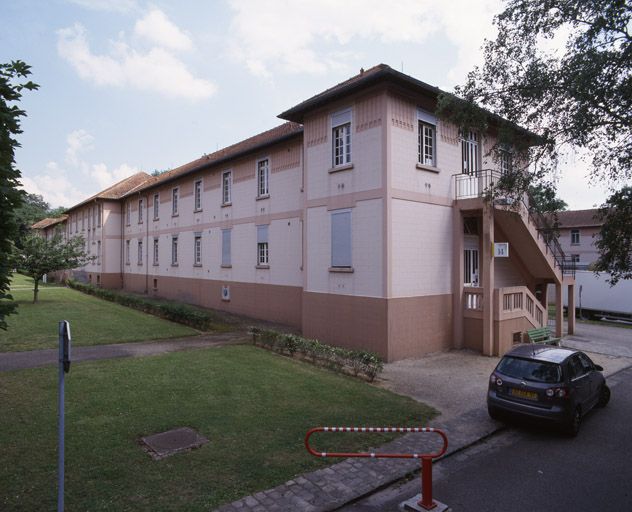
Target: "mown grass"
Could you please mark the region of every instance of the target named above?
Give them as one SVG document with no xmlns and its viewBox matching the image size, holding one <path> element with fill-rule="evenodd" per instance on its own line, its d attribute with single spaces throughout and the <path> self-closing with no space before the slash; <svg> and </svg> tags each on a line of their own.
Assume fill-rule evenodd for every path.
<svg viewBox="0 0 632 512">
<path fill-rule="evenodd" d="M 0 331 L 0 352 L 56 348 L 58 343 L 57 328 L 59 320 L 68 320 L 71 325 L 73 346 L 82 346 L 190 336 L 199 333 L 194 329 L 87 295 L 65 287 L 50 285 L 41 285 L 38 304 L 33 304 L 32 279 L 15 273 L 11 287 L 11 293 L 18 304 L 17 314 L 7 317 L 8 331 Z"/>
<path fill-rule="evenodd" d="M 226 347 L 173 353 L 154 357 L 81 363 L 73 365 L 66 379 L 66 510 L 168 511 L 175 510 L 197 511 L 210 510 L 226 502 L 282 483 L 298 474 L 316 469 L 328 463 L 308 455 L 302 443 L 309 427 L 321 425 L 426 425 L 436 411 L 417 402 L 348 377 L 338 375 L 249 346 Z M 56 495 L 56 368 L 49 368 L 0 373 L 0 444 L 3 458 L 0 467 L 0 510 L 54 510 Z M 181 426 L 193 427 L 210 440 L 209 444 L 187 453 L 181 453 L 159 461 L 152 460 L 139 446 L 139 437 Z M 313 439 L 318 449 L 360 450 L 384 443 L 389 437 L 367 437 L 361 434 L 336 434 Z"/>
</svg>

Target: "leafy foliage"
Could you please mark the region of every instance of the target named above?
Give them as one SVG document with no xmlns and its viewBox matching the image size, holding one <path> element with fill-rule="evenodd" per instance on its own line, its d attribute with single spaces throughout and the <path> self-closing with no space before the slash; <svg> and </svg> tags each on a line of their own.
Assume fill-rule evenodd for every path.
<svg viewBox="0 0 632 512">
<path fill-rule="evenodd" d="M 29 234 L 23 239 L 23 248 L 16 248 L 15 263 L 24 273 L 34 279 L 34 298 L 32 302 L 36 303 L 38 298 L 39 282 L 45 274 L 61 270 L 80 267 L 95 259 L 94 255 L 89 257 L 84 250 L 84 240 L 82 236 L 78 236 L 65 241 L 60 233 L 56 233 L 50 240 L 44 238 L 36 234 Z"/>
<path fill-rule="evenodd" d="M 632 222 L 632 187 L 628 186 L 613 194 L 600 209 L 598 215 L 599 219 L 604 222 L 602 229 L 595 243 L 600 252 L 600 256 L 595 265 L 597 270 L 610 273 L 609 283 L 613 286 L 621 279 L 632 279 Z"/>
<path fill-rule="evenodd" d="M 59 217 L 66 208 L 61 207 L 52 209 L 49 204 L 45 201 L 41 195 L 36 194 L 26 193 L 23 197 L 22 205 L 16 209 L 15 214 L 19 232 L 15 242 L 18 247 L 22 247 L 22 239 L 29 233 L 31 225 L 45 218 L 49 218 Z"/>
<path fill-rule="evenodd" d="M 20 60 L 0 64 L 0 329 L 6 329 L 5 316 L 15 312 L 16 307 L 9 292 L 11 267 L 9 255 L 12 251 L 12 242 L 17 235 L 18 227 L 14 211 L 21 205 L 23 192 L 18 189 L 19 184 L 20 172 L 15 166 L 15 151 L 20 145 L 15 136 L 21 133 L 20 118 L 26 116 L 26 112 L 20 109 L 16 104 L 21 98 L 23 89 L 32 90 L 38 89 L 38 85 L 30 81 L 21 81 L 31 74 L 30 67 Z"/>
</svg>

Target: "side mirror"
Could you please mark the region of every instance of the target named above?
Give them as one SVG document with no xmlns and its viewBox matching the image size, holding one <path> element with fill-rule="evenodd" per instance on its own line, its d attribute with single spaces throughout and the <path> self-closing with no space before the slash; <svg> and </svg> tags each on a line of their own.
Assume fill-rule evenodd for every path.
<svg viewBox="0 0 632 512">
<path fill-rule="evenodd" d="M 602 366 L 595 364 L 594 367 L 595 370 L 599 371 L 603 371 L 605 369 Z"/>
</svg>

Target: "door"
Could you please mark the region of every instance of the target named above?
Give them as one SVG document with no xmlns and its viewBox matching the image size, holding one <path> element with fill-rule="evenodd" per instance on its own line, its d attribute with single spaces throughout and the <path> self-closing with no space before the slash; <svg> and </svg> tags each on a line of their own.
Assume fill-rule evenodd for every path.
<svg viewBox="0 0 632 512">
<path fill-rule="evenodd" d="M 480 282 L 479 277 L 479 240 L 477 235 L 464 235 L 464 286 L 469 286 L 478 287 Z"/>
</svg>

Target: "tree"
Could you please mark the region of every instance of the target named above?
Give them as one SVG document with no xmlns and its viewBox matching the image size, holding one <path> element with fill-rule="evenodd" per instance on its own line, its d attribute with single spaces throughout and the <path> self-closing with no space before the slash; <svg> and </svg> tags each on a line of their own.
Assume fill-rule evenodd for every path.
<svg viewBox="0 0 632 512">
<path fill-rule="evenodd" d="M 557 167 L 559 151 L 569 147 L 586 149 L 592 156 L 591 179 L 604 181 L 614 189 L 632 178 L 632 37 L 630 33 L 632 6 L 628 0 L 509 0 L 504 11 L 495 17 L 494 22 L 498 30 L 496 39 L 484 43 L 485 62 L 482 67 L 473 69 L 462 87 L 456 88 L 456 95 L 445 95 L 440 99 L 439 112 L 454 117 L 461 126 L 490 116 L 481 114 L 480 105 L 508 121 L 496 120 L 499 128 L 497 149 L 502 149 L 503 145 L 517 143 L 524 167 L 537 165 L 536 181 Z M 630 258 L 616 258 L 609 268 L 623 278 L 630 275 Z M 600 249 L 614 255 L 617 251 L 618 240 L 603 235 Z M 540 139 L 530 139 L 510 128 L 516 125 L 524 126 L 530 131 L 541 135 Z M 630 210 L 624 208 L 621 215 L 629 215 L 624 219 L 616 215 L 617 222 L 631 223 Z M 521 186 L 525 191 L 533 182 L 519 180 L 507 186 Z M 605 215 L 604 231 L 610 229 L 608 224 L 615 216 Z M 606 204 L 618 204 L 616 193 Z M 531 147 L 520 146 L 521 139 Z"/>
<path fill-rule="evenodd" d="M 38 85 L 30 81 L 23 81 L 31 74 L 30 67 L 20 60 L 5 64 L 0 64 L 0 329 L 6 330 L 7 326 L 5 319 L 7 315 L 14 313 L 17 305 L 12 302 L 12 297 L 9 293 L 10 289 L 11 265 L 9 256 L 12 250 L 12 242 L 16 236 L 18 228 L 15 216 L 15 210 L 21 205 L 23 192 L 18 189 L 19 185 L 20 172 L 15 166 L 15 149 L 20 146 L 15 136 L 22 132 L 20 125 L 20 118 L 26 116 L 26 112 L 20 109 L 16 104 L 21 98 L 23 89 L 32 90 L 38 89 Z"/>
<path fill-rule="evenodd" d="M 16 238 L 16 245 L 21 246 L 20 240 L 29 232 L 30 228 L 34 223 L 47 217 L 50 210 L 49 204 L 45 201 L 41 195 L 28 193 L 24 194 L 22 204 L 15 211 L 15 216 L 18 227 L 18 234 Z"/>
<path fill-rule="evenodd" d="M 613 286 L 621 279 L 632 279 L 632 222 L 632 187 L 628 186 L 611 196 L 599 210 L 598 217 L 603 223 L 602 229 L 594 245 L 600 250 L 600 256 L 595 265 L 596 270 L 610 273 L 609 283 Z"/>
<path fill-rule="evenodd" d="M 16 266 L 22 271 L 34 279 L 34 293 L 33 304 L 38 302 L 39 283 L 44 275 L 55 271 L 80 267 L 95 259 L 95 257 L 87 255 L 84 250 L 84 240 L 82 236 L 78 236 L 65 241 L 59 231 L 49 240 L 36 234 L 29 234 L 23 239 L 23 248 L 16 248 L 16 253 L 14 259 Z"/>
</svg>

